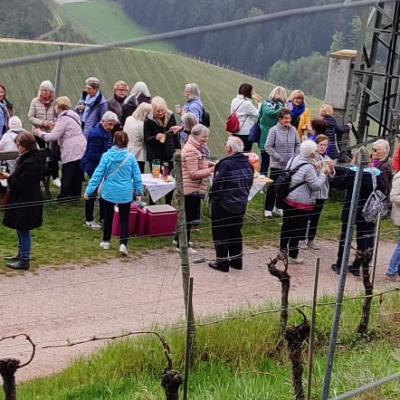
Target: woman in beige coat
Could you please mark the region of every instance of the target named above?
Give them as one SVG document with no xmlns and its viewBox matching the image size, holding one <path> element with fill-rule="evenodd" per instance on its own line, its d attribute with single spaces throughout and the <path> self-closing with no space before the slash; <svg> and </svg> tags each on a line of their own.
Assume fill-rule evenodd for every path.
<svg viewBox="0 0 400 400">
<path fill-rule="evenodd" d="M 396 226 L 400 227 L 400 171 L 394 177 L 392 181 L 392 187 L 390 195 L 390 200 L 392 204 L 392 210 L 391 217 L 393 222 Z M 385 278 L 391 281 L 396 281 L 400 273 L 400 236 L 389 264 L 388 270 L 385 274 Z"/>
<path fill-rule="evenodd" d="M 144 133 L 143 129 L 145 120 L 152 111 L 152 107 L 151 104 L 144 102 L 139 105 L 132 115 L 127 118 L 124 125 L 123 129 L 127 134 L 129 139 L 128 148 L 129 153 L 133 153 L 138 163 L 141 173 L 144 173 L 146 157 L 146 147 L 144 141 Z"/>
<path fill-rule="evenodd" d="M 185 200 L 186 228 L 188 243 L 190 240 L 191 230 L 193 226 L 198 226 L 200 222 L 201 202 L 205 195 L 208 183 L 208 179 L 213 173 L 214 169 L 214 165 L 208 161 L 204 153 L 207 148 L 207 144 L 209 135 L 209 129 L 201 124 L 196 124 L 192 129 L 188 139 L 182 150 L 182 162 L 183 184 Z M 196 251 L 190 245 L 189 252 L 196 255 Z M 175 238 L 178 250 L 179 248 L 178 235 L 176 234 Z"/>
</svg>

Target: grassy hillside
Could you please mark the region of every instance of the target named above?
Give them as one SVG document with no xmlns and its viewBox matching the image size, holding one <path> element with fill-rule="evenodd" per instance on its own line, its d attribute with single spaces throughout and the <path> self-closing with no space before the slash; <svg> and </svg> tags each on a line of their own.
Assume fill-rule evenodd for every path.
<svg viewBox="0 0 400 400">
<path fill-rule="evenodd" d="M 228 114 L 231 100 L 235 95 L 240 84 L 246 82 L 253 84 L 256 90 L 263 96 L 267 96 L 272 86 L 266 82 L 210 65 L 175 55 L 149 51 L 131 49 L 109 51 L 88 56 L 65 59 L 62 68 L 62 76 L 60 94 L 69 96 L 73 103 L 77 101 L 83 87 L 85 78 L 89 76 L 97 76 L 104 84 L 103 90 L 107 96 L 111 96 L 113 83 L 121 78 L 132 85 L 135 81 L 140 80 L 147 82 L 153 95 L 158 94 L 165 97 L 170 107 L 184 102 L 183 93 L 184 83 L 196 81 L 200 86 L 202 93 L 202 98 L 211 116 L 211 148 L 216 154 L 221 154 L 226 136 L 224 129 L 225 120 Z M 35 95 L 40 82 L 45 79 L 55 80 L 56 61 L 25 66 L 1 69 L 1 80 L 6 85 L 8 97 L 14 102 L 17 115 L 25 118 L 28 110 L 30 101 Z M 0 43 L 0 58 L 4 59 L 57 50 L 57 46 L 41 44 L 14 44 Z M 309 98 L 310 107 L 316 109 L 320 102 Z"/>
<path fill-rule="evenodd" d="M 61 16 L 64 21 L 69 21 L 75 31 L 87 37 L 94 43 L 104 43 L 118 41 L 146 35 L 148 32 L 142 28 L 130 19 L 117 2 L 109 0 L 98 0 L 89 2 L 73 3 L 67 3 L 58 8 Z M 173 46 L 163 43 L 157 43 L 143 46 L 148 49 L 160 51 L 171 51 Z"/>
</svg>

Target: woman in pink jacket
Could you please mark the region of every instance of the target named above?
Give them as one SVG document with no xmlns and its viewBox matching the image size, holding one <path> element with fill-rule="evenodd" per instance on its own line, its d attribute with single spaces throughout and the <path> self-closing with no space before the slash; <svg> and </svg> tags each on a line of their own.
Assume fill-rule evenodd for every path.
<svg viewBox="0 0 400 400">
<path fill-rule="evenodd" d="M 55 125 L 51 132 L 47 133 L 37 128 L 33 133 L 46 142 L 57 142 L 60 148 L 62 168 L 61 190 L 58 199 L 79 199 L 81 196 L 83 176 L 83 172 L 80 167 L 80 162 L 86 148 L 86 139 L 83 134 L 79 116 L 75 112 L 71 110 L 71 102 L 68 97 L 64 96 L 56 99 L 55 104 L 55 110 L 57 117 Z"/>
<path fill-rule="evenodd" d="M 208 161 L 206 155 L 209 132 L 208 128 L 201 124 L 196 124 L 192 129 L 187 141 L 182 150 L 182 163 L 183 183 L 185 199 L 186 227 L 188 242 L 190 242 L 191 229 L 195 226 L 198 226 L 200 222 L 201 202 L 205 195 L 208 183 L 208 179 L 213 173 L 214 169 L 214 165 Z M 189 243 L 189 253 L 196 254 L 196 252 Z M 178 250 L 179 248 L 178 234 L 175 238 Z"/>
</svg>

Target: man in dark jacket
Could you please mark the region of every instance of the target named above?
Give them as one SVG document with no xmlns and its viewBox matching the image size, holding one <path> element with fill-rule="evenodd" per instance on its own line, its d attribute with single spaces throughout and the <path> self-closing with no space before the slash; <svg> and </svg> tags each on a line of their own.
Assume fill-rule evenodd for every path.
<svg viewBox="0 0 400 400">
<path fill-rule="evenodd" d="M 81 167 L 83 171 L 87 173 L 89 177 L 91 177 L 99 163 L 103 154 L 111 148 L 113 142 L 112 133 L 113 129 L 119 122 L 117 115 L 111 111 L 107 111 L 103 116 L 101 121 L 93 128 L 88 137 L 86 150 L 81 161 Z M 86 201 L 85 205 L 86 221 L 86 226 L 92 229 L 100 229 L 101 227 L 94 219 L 94 208 L 96 197 L 95 196 Z M 100 219 L 102 219 L 103 210 L 101 198 L 100 201 Z"/>
<path fill-rule="evenodd" d="M 237 269 L 242 269 L 243 265 L 242 247 L 243 249 L 242 234 L 243 218 L 246 210 L 249 193 L 252 186 L 254 171 L 247 157 L 243 153 L 243 143 L 238 137 L 230 137 L 227 142 L 226 147 L 227 157 L 223 159 L 216 165 L 215 170 L 212 187 L 210 192 L 212 227 L 212 231 L 216 254 L 217 259 L 215 263 L 209 263 L 209 267 L 225 272 L 229 272 L 229 267 Z"/>
</svg>

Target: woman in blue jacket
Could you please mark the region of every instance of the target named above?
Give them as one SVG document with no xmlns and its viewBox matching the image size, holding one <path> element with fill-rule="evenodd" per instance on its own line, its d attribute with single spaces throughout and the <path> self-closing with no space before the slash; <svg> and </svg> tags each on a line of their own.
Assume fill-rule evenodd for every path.
<svg viewBox="0 0 400 400">
<path fill-rule="evenodd" d="M 86 201 L 96 193 L 98 187 L 101 185 L 100 195 L 104 202 L 104 211 L 103 240 L 99 245 L 105 250 L 109 250 L 112 231 L 112 226 L 114 214 L 114 206 L 118 205 L 121 229 L 120 234 L 120 246 L 119 251 L 121 255 L 126 256 L 128 253 L 127 246 L 129 235 L 128 230 L 130 207 L 134 196 L 141 196 L 143 193 L 143 188 L 139 166 L 133 154 L 128 152 L 127 147 L 129 139 L 127 134 L 122 131 L 117 131 L 114 136 L 114 146 L 103 155 L 99 164 L 90 180 L 84 196 Z"/>
</svg>

